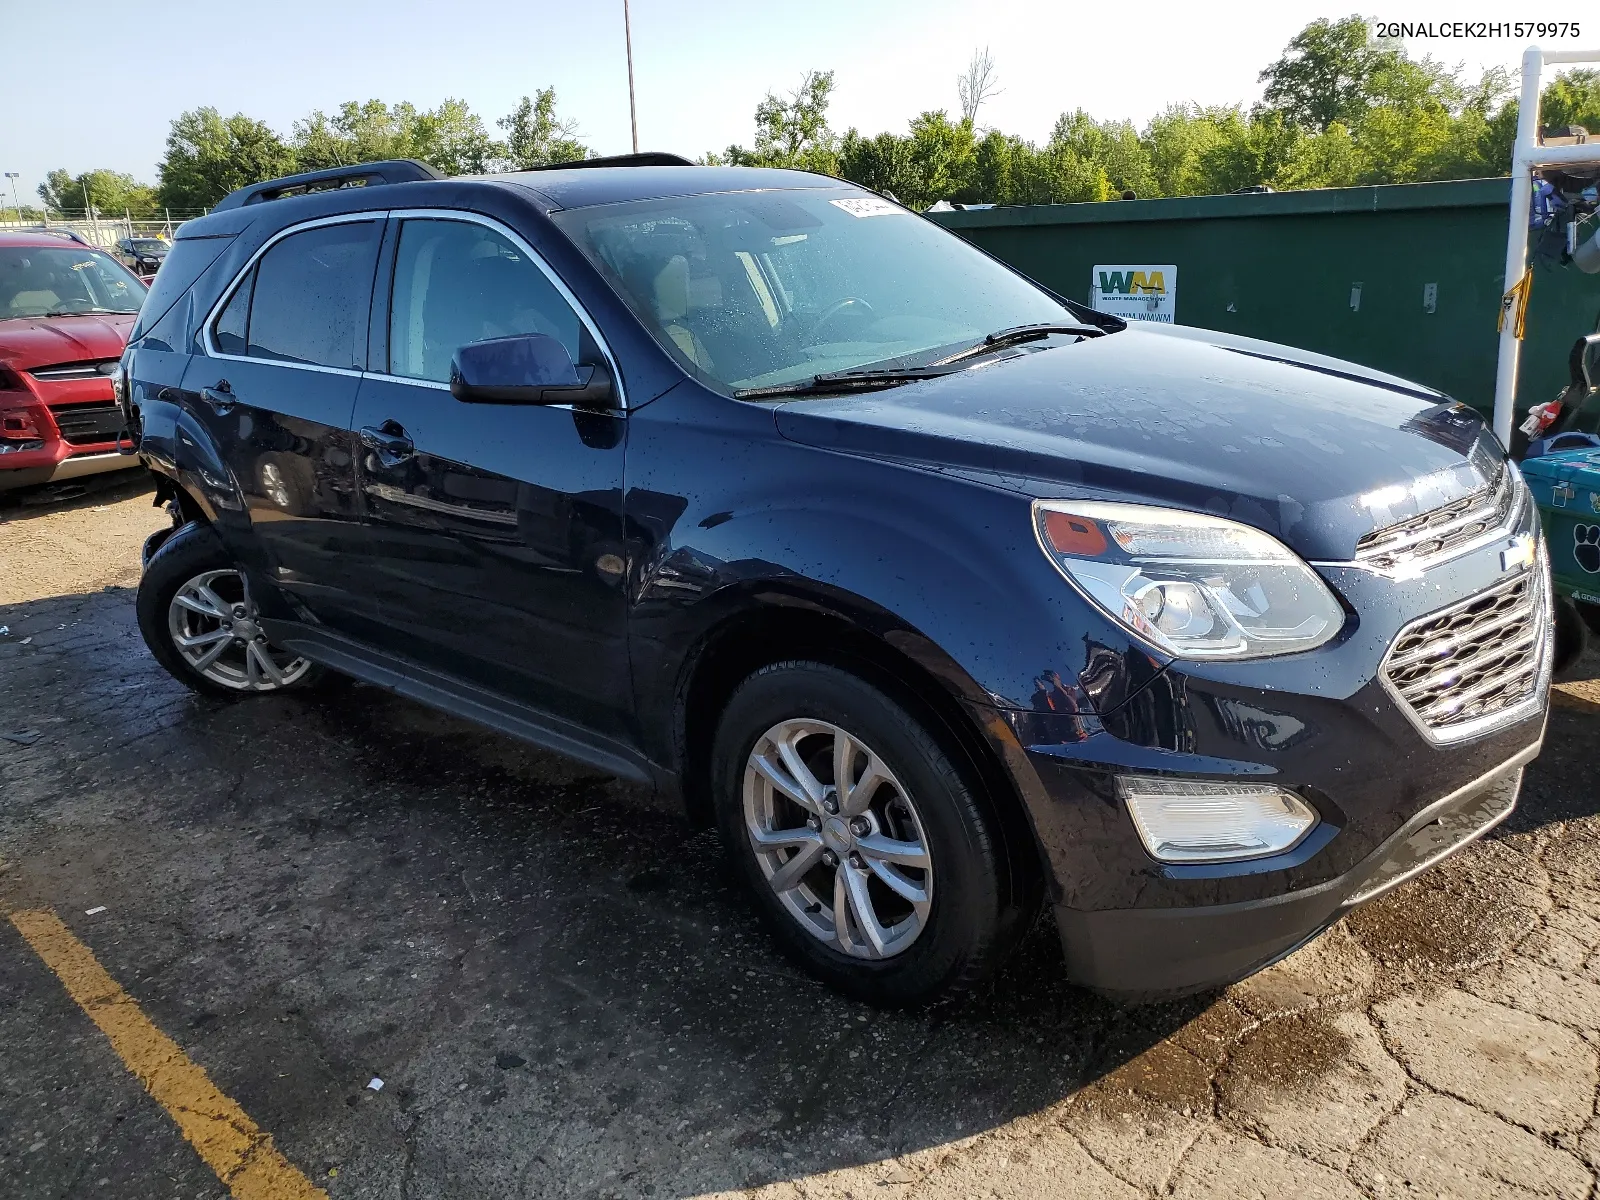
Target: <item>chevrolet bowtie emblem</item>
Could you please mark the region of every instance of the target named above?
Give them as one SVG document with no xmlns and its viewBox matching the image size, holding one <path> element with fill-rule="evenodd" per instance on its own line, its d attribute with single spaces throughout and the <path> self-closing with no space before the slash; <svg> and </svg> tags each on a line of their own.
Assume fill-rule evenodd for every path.
<svg viewBox="0 0 1600 1200">
<path fill-rule="evenodd" d="M 1502 571 L 1507 572 L 1528 568 L 1535 562 L 1535 540 L 1531 535 L 1523 533 L 1516 536 L 1511 545 L 1501 552 Z"/>
</svg>

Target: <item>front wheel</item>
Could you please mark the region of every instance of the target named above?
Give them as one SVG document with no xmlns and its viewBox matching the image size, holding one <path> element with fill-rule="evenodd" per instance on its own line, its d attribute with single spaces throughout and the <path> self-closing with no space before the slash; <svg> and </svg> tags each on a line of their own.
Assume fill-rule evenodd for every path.
<svg viewBox="0 0 1600 1200">
<path fill-rule="evenodd" d="M 1020 927 L 1004 898 L 1005 854 L 995 815 L 986 800 L 973 792 L 934 736 L 893 699 L 846 671 L 815 662 L 787 662 L 761 669 L 737 689 L 725 709 L 713 747 L 713 787 L 723 841 L 782 948 L 805 968 L 842 992 L 874 1004 L 901 1008 L 959 996 L 984 982 L 1008 953 Z"/>
<path fill-rule="evenodd" d="M 272 646 L 260 626 L 259 615 L 244 575 L 227 555 L 225 547 L 209 527 L 197 523 L 184 526 L 168 537 L 148 560 L 136 597 L 139 628 L 153 655 L 172 676 L 199 693 L 228 698 L 308 686 L 320 679 L 322 670 L 304 658 Z"/>
</svg>

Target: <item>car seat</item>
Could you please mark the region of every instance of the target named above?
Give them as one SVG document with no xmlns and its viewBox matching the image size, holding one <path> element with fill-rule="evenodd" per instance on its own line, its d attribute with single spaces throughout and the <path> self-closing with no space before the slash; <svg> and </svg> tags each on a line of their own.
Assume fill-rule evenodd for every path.
<svg viewBox="0 0 1600 1200">
<path fill-rule="evenodd" d="M 687 258 L 681 254 L 672 256 L 653 278 L 653 296 L 655 312 L 663 330 L 686 357 L 700 370 L 710 370 L 711 358 L 703 342 L 685 322 L 690 308 L 690 273 Z"/>
</svg>

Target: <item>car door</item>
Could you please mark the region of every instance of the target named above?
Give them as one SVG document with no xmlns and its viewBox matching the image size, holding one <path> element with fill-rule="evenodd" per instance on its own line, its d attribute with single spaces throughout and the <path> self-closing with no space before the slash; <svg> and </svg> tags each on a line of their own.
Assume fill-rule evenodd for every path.
<svg viewBox="0 0 1600 1200">
<path fill-rule="evenodd" d="M 245 509 L 218 523 L 236 529 L 247 520 L 249 536 L 240 540 L 241 559 L 278 587 L 301 611 L 298 615 L 357 636 L 369 635 L 376 611 L 357 564 L 365 545 L 356 492 L 351 418 L 365 361 L 373 279 L 385 221 L 384 214 L 367 214 L 297 227 L 269 242 L 234 283 L 203 330 L 204 353 L 191 359 L 182 384 L 186 401 L 219 453 L 231 492 Z"/>
<path fill-rule="evenodd" d="M 374 355 L 384 358 L 361 383 L 354 424 L 363 443 L 357 475 L 372 544 L 371 587 L 383 616 L 382 642 L 388 650 L 609 736 L 625 736 L 631 705 L 626 639 L 622 497 L 626 420 L 624 412 L 456 401 L 449 390 L 450 360 L 461 345 L 496 337 L 535 332 L 559 339 L 575 362 L 595 362 L 606 352 L 574 301 L 528 243 L 501 226 L 467 214 L 398 214 L 390 229 L 388 290 L 375 306 Z"/>
</svg>

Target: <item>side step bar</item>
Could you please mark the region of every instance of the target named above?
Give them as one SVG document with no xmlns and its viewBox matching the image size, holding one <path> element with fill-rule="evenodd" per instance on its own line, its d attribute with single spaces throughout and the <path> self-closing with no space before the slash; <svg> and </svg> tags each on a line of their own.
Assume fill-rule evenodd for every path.
<svg viewBox="0 0 1600 1200">
<path fill-rule="evenodd" d="M 260 623 L 272 643 L 337 671 L 447 713 L 470 720 L 536 746 L 582 762 L 625 780 L 655 786 L 658 773 L 648 760 L 628 746 L 590 732 L 565 719 L 495 695 L 471 683 L 379 651 L 331 631 L 294 621 L 264 620 Z"/>
</svg>

